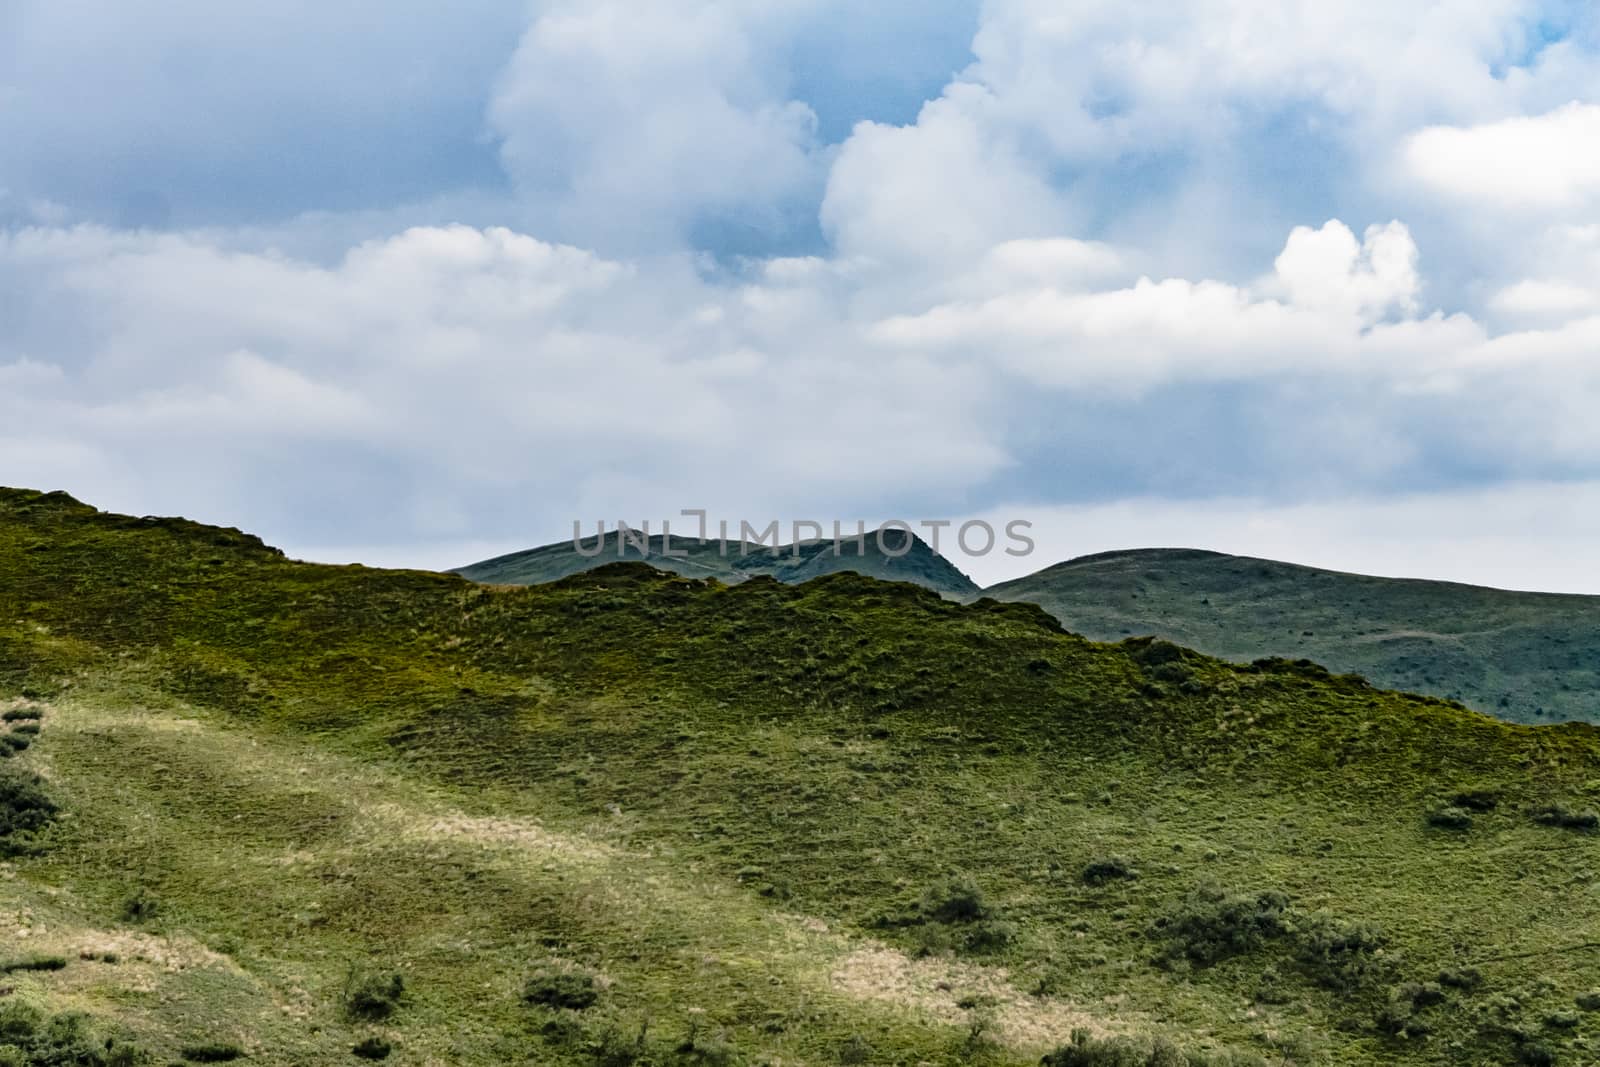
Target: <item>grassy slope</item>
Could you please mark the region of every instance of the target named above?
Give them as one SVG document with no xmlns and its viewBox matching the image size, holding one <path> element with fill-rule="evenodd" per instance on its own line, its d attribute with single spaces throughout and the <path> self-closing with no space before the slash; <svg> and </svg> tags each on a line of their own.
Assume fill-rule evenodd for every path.
<svg viewBox="0 0 1600 1067">
<path fill-rule="evenodd" d="M 1104 641 L 1151 632 L 1217 656 L 1244 661 L 1267 655 L 1310 658 L 1333 669 L 1363 674 L 1378 685 L 1452 698 L 1506 719 L 1519 722 L 1600 721 L 1600 597 L 1510 592 L 1450 583 L 1368 577 L 1243 557 L 1184 550 L 1145 550 L 1103 554 L 1070 561 L 986 591 L 987 596 L 1038 603 L 1075 631 Z"/>
<path fill-rule="evenodd" d="M 951 563 L 914 535 L 907 546 L 904 531 L 886 530 L 882 546 L 874 533 L 860 542 L 847 537 L 836 546 L 831 540 L 807 541 L 773 548 L 732 540 L 724 544 L 714 540 L 703 543 L 677 535 L 672 538 L 669 556 L 663 536 L 650 536 L 646 552 L 635 538 L 620 541 L 613 530 L 597 554 L 585 557 L 568 541 L 511 554 L 458 569 L 457 574 L 488 584 L 532 585 L 560 579 L 623 560 L 646 561 L 661 569 L 692 578 L 714 578 L 733 584 L 761 574 L 792 584 L 829 574 L 851 571 L 886 580 L 910 581 L 954 598 L 977 593 L 978 587 Z M 583 545 L 587 552 L 597 548 L 592 530 Z"/>
<path fill-rule="evenodd" d="M 1248 671 L 1146 642 L 1101 646 L 1066 633 L 1032 605 L 956 605 L 918 588 L 841 574 L 795 587 L 760 578 L 729 587 L 625 565 L 536 588 L 485 588 L 450 576 L 293 564 L 235 531 L 103 515 L 61 497 L 0 490 L 0 696 L 45 708 L 41 741 L 13 761 L 43 769 L 67 817 L 0 888 L 17 944 L 68 955 L 122 945 L 116 964 L 73 959 L 66 970 L 15 977 L 20 998 L 89 1012 L 166 1055 L 202 1038 L 240 1042 L 260 1062 L 355 1062 L 344 1050 L 369 1031 L 389 1034 L 397 1063 L 595 1062 L 587 1047 L 644 1027 L 655 1062 L 1031 1062 L 1076 1026 L 1166 1034 L 1188 1047 L 1251 1047 L 1299 1063 L 1505 1063 L 1547 1047 L 1574 1064 L 1595 1054 L 1588 1014 L 1572 1029 L 1545 1025 L 1595 982 L 1600 853 L 1594 835 L 1535 824 L 1524 809 L 1551 801 L 1582 809 L 1600 797 L 1600 737 L 1587 725 L 1529 728 L 1307 670 Z M 1279 937 L 1212 966 L 1156 967 L 1154 925 L 1205 884 L 1289 894 L 1297 911 L 1380 923 L 1387 939 L 1368 976 L 1344 994 L 1322 987 L 1290 957 L 1295 936 Z M 888 922 L 953 872 L 974 878 L 1010 939 L 979 951 L 958 947 L 972 925 Z M 1430 1036 L 1388 1037 L 1373 1025 L 1399 984 L 1471 965 L 1486 980 L 1420 1012 Z M 532 969 L 584 967 L 609 985 L 596 1008 L 560 1014 L 522 1006 L 516 992 Z M 391 1021 L 355 1024 L 339 1011 L 340 990 L 352 966 L 398 969 L 412 992 Z M 1500 804 L 1463 833 L 1426 825 L 1439 798 L 1468 787 L 1496 792 Z M 1079 877 L 1088 862 L 1125 857 L 1139 877 L 1093 887 Z M 152 918 L 132 919 L 122 905 L 141 889 L 161 906 Z"/>
<path fill-rule="evenodd" d="M 921 542 L 904 558 L 884 557 L 869 540 L 865 558 L 808 550 L 797 559 L 787 548 L 775 560 L 770 551 L 752 545 L 748 554 L 673 541 L 689 558 L 667 558 L 657 536 L 648 555 L 630 548 L 623 555 L 684 576 L 738 582 L 761 573 L 792 583 L 843 570 L 920 584 L 951 597 L 1038 603 L 1073 631 L 1105 642 L 1151 633 L 1219 657 L 1245 662 L 1269 655 L 1311 659 L 1338 671 L 1359 673 L 1381 686 L 1449 698 L 1514 722 L 1600 721 L 1600 647 L 1600 597 L 1511 592 L 1451 583 L 1380 578 L 1191 550 L 1141 550 L 1109 553 L 1073 560 L 983 591 Z M 479 582 L 532 585 L 560 579 L 618 561 L 613 540 L 602 556 L 586 560 L 565 542 L 476 564 L 459 572 Z"/>
</svg>

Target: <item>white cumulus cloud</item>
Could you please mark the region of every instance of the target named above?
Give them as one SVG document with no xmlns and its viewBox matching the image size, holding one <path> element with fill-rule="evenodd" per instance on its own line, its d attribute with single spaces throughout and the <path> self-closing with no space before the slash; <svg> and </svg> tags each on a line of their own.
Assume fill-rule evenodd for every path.
<svg viewBox="0 0 1600 1067">
<path fill-rule="evenodd" d="M 1416 179 L 1438 192 L 1491 208 L 1559 212 L 1600 205 L 1600 104 L 1575 102 L 1539 115 L 1521 115 L 1471 126 L 1431 126 L 1411 136 L 1405 146 L 1405 162 Z"/>
<path fill-rule="evenodd" d="M 820 183 L 814 114 L 806 104 L 786 97 L 786 80 L 774 65 L 764 26 L 785 17 L 796 4 L 662 2 L 643 5 L 610 0 L 546 4 L 526 30 L 489 110 L 507 168 L 535 216 L 556 236 L 626 250 L 677 246 L 696 222 L 726 220 L 759 230 L 781 230 L 792 204 Z"/>
</svg>

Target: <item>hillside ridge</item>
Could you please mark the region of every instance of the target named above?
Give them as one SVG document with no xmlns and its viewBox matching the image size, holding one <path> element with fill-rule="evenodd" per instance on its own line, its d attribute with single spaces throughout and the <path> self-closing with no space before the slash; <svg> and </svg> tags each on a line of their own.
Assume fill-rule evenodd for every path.
<svg viewBox="0 0 1600 1067">
<path fill-rule="evenodd" d="M 26 1009 L 38 1041 L 55 1041 L 74 1011 L 172 1061 L 190 1050 L 234 1049 L 260 1063 L 345 1062 L 357 1046 L 403 1063 L 722 1064 L 873 1062 L 1006 1067 L 1108 1063 L 1299 1067 L 1589 1062 L 1600 1046 L 1590 1024 L 1600 815 L 1600 730 L 1588 725 L 1523 726 L 1290 659 L 1231 664 L 1149 636 L 1102 644 L 1067 631 L 1037 604 L 951 600 L 919 586 L 842 572 L 791 585 L 762 574 L 732 586 L 625 561 L 532 587 L 488 586 L 450 575 L 295 562 L 233 530 L 104 514 L 59 497 L 0 490 L 0 751 L 14 813 L 0 934 L 41 954 L 1 960 L 16 988 L 0 1022 Z"/>
<path fill-rule="evenodd" d="M 1521 592 L 1455 582 L 1371 576 L 1251 557 L 1199 551 L 1155 549 L 1101 553 L 1064 562 L 984 590 L 983 596 L 1038 603 L 1073 630 L 1102 641 L 1152 633 L 1239 663 L 1271 655 L 1315 660 L 1335 671 L 1360 673 L 1381 687 L 1421 692 L 1458 700 L 1499 717 L 1522 722 L 1600 721 L 1600 596 Z"/>
</svg>

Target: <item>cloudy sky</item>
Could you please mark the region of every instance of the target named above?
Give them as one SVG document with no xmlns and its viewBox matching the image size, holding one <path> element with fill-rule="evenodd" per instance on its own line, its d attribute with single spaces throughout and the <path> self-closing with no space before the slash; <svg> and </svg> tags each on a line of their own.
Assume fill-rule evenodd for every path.
<svg viewBox="0 0 1600 1067">
<path fill-rule="evenodd" d="M 1030 518 L 1041 548 L 1031 560 L 955 558 L 982 581 L 1113 546 L 1192 545 L 1383 573 L 1600 593 L 1600 11 L 1586 1 L 1203 0 L 1173 6 L 1087 0 L 929 0 L 862 5 L 841 0 L 457 0 L 114 3 L 110 0 L 0 0 L 0 483 L 64 489 L 103 508 L 237 524 L 307 558 L 443 566 L 570 536 L 573 519 L 659 520 L 695 506 L 735 520 Z"/>
</svg>

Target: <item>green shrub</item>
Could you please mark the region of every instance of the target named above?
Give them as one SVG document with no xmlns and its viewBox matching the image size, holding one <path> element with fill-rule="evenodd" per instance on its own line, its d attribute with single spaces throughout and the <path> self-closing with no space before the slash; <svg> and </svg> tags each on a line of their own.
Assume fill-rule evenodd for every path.
<svg viewBox="0 0 1600 1067">
<path fill-rule="evenodd" d="M 1584 1011 L 1600 1011 L 1600 991 L 1586 991 L 1575 996 L 1574 1001 L 1577 1007 Z"/>
<path fill-rule="evenodd" d="M 1448 969 L 1439 972 L 1436 978 L 1438 984 L 1445 987 L 1463 990 L 1471 990 L 1480 987 L 1483 982 L 1483 975 L 1475 968 L 1466 968 L 1462 969 Z"/>
<path fill-rule="evenodd" d="M 26 707 L 11 709 L 0 715 L 0 721 L 11 723 L 17 722 L 36 721 L 42 718 L 42 712 L 36 708 Z"/>
<path fill-rule="evenodd" d="M 1379 1010 L 1374 1021 L 1379 1032 L 1389 1036 L 1411 1036 L 1416 1037 L 1425 1036 L 1427 1031 L 1425 1027 L 1419 1032 L 1410 1028 L 1418 1021 L 1414 1019 L 1414 1007 L 1408 1002 L 1397 1000 L 1391 1000 Z"/>
<path fill-rule="evenodd" d="M 973 922 L 991 917 L 992 913 L 980 888 L 968 877 L 953 877 L 930 887 L 924 892 L 920 906 L 920 913 L 925 920 L 947 924 Z"/>
<path fill-rule="evenodd" d="M 1428 814 L 1427 819 L 1428 825 L 1438 828 L 1459 831 L 1464 831 L 1470 829 L 1473 823 L 1472 815 L 1466 809 L 1453 806 L 1448 806 L 1435 809 Z"/>
<path fill-rule="evenodd" d="M 1015 940 L 1018 932 L 1016 925 L 1004 919 L 990 918 L 959 927 L 959 946 L 967 951 L 980 953 L 997 951 Z"/>
<path fill-rule="evenodd" d="M 0 855 L 13 856 L 28 851 L 31 846 L 32 838 L 52 822 L 59 810 L 42 789 L 43 781 L 37 776 L 5 771 L 0 773 Z"/>
<path fill-rule="evenodd" d="M 40 732 L 40 724 L 36 721 L 27 721 L 23 722 L 18 722 L 13 724 L 10 731 L 10 736 L 28 735 L 37 736 Z"/>
<path fill-rule="evenodd" d="M 154 918 L 160 911 L 159 901 L 144 887 L 140 887 L 124 901 L 120 910 L 122 921 L 130 923 L 142 923 Z"/>
<path fill-rule="evenodd" d="M 528 979 L 524 986 L 522 999 L 526 1003 L 557 1009 L 580 1011 L 593 1006 L 598 1000 L 599 991 L 593 976 L 572 970 L 543 969 Z"/>
<path fill-rule="evenodd" d="M 1445 998 L 1444 990 L 1438 983 L 1418 983 L 1413 982 L 1401 985 L 1391 990 L 1386 1005 L 1378 1012 L 1376 1023 L 1380 1032 L 1396 1037 L 1419 1038 L 1424 1037 L 1431 1032 L 1431 1025 L 1416 1015 L 1420 1010 L 1443 1002 Z"/>
<path fill-rule="evenodd" d="M 966 877 L 953 877 L 935 884 L 924 891 L 917 903 L 877 918 L 876 925 L 888 927 L 918 927 L 919 954 L 930 955 L 953 951 L 987 952 L 995 950 L 1014 940 L 1017 933 L 1015 925 L 999 916 L 974 881 Z"/>
<path fill-rule="evenodd" d="M 1157 638 L 1133 638 L 1123 643 L 1132 658 L 1146 668 L 1152 668 L 1180 661 L 1184 658 L 1184 649 L 1172 642 Z"/>
<path fill-rule="evenodd" d="M 1103 885 L 1111 881 L 1136 879 L 1137 875 L 1128 861 L 1124 858 L 1112 856 L 1095 859 L 1085 866 L 1081 874 L 1082 880 L 1087 884 L 1093 886 Z"/>
<path fill-rule="evenodd" d="M 231 1043 L 211 1042 L 197 1045 L 187 1046 L 180 1050 L 180 1055 L 183 1060 L 196 1063 L 215 1063 L 230 1062 L 245 1057 L 243 1049 Z"/>
<path fill-rule="evenodd" d="M 862 1064 L 868 1063 L 872 1060 L 873 1054 L 871 1046 L 861 1034 L 854 1034 L 839 1047 L 836 1056 L 837 1062 L 845 1067 L 857 1067 Z"/>
<path fill-rule="evenodd" d="M 0 1041 L 5 1047 L 0 1049 L 0 1067 L 121 1067 L 129 1067 L 146 1061 L 137 1047 L 97 1033 L 91 1027 L 87 1018 L 78 1014 L 61 1014 L 47 1019 L 38 1010 L 19 1002 L 0 1004 Z"/>
<path fill-rule="evenodd" d="M 1411 982 L 1398 987 L 1396 994 L 1408 1000 L 1419 1008 L 1432 1006 L 1446 1001 L 1446 995 L 1441 985 L 1435 982 L 1427 982 L 1421 983 Z"/>
<path fill-rule="evenodd" d="M 1553 1067 L 1557 1062 L 1557 1056 L 1555 1050 L 1542 1042 L 1529 1040 L 1519 1043 L 1515 1050 L 1516 1062 L 1527 1067 Z"/>
<path fill-rule="evenodd" d="M 1269 966 L 1263 969 L 1252 998 L 1258 1003 L 1279 1005 L 1289 1003 L 1295 998 L 1283 974 L 1275 966 Z"/>
<path fill-rule="evenodd" d="M 722 1034 L 703 1035 L 700 1031 L 700 1017 L 691 1016 L 688 1033 L 674 1050 L 679 1056 L 709 1067 L 725 1067 L 734 1063 L 737 1057 L 736 1051 Z"/>
<path fill-rule="evenodd" d="M 1481 814 L 1490 812 L 1498 808 L 1499 796 L 1495 791 L 1487 789 L 1468 789 L 1456 793 L 1448 799 L 1450 805 Z"/>
<path fill-rule="evenodd" d="M 1190 894 L 1184 902 L 1157 921 L 1154 934 L 1167 942 L 1161 957 L 1168 962 L 1182 958 L 1200 966 L 1208 966 L 1229 958 L 1252 952 L 1286 932 L 1287 897 L 1276 891 L 1256 893 L 1231 893 L 1216 887 L 1203 887 Z"/>
<path fill-rule="evenodd" d="M 387 1041 L 378 1037 L 367 1037 L 352 1047 L 351 1051 L 357 1057 L 374 1061 L 386 1059 L 392 1053 L 392 1045 Z"/>
<path fill-rule="evenodd" d="M 1591 810 L 1575 811 L 1560 804 L 1548 804 L 1532 808 L 1529 813 L 1533 820 L 1542 825 L 1584 831 L 1593 831 L 1600 827 L 1600 815 Z"/>
<path fill-rule="evenodd" d="M 627 1037 L 613 1025 L 607 1026 L 594 1040 L 588 1049 L 598 1067 L 630 1067 L 644 1059 L 648 1050 L 647 1038 L 648 1026 L 646 1022 L 635 1037 Z"/>
<path fill-rule="evenodd" d="M 20 733 L 5 733 L 0 735 L 0 757 L 7 757 L 30 747 L 32 742 L 30 737 Z"/>
<path fill-rule="evenodd" d="M 43 1024 L 43 1019 L 38 1010 L 23 1002 L 16 1000 L 8 1000 L 0 1003 L 0 1042 L 16 1045 L 32 1037 Z"/>
<path fill-rule="evenodd" d="M 1295 958 L 1303 969 L 1313 980 L 1330 989 L 1348 992 L 1376 977 L 1381 970 L 1381 957 L 1376 955 L 1386 942 L 1386 936 L 1378 925 L 1363 920 L 1351 921 L 1339 919 L 1326 913 L 1315 913 L 1300 923 L 1296 931 Z"/>
<path fill-rule="evenodd" d="M 354 1020 L 377 1021 L 390 1017 L 398 1007 L 405 991 L 404 979 L 400 974 L 377 975 L 352 971 L 347 978 L 343 998 L 346 1014 Z"/>
<path fill-rule="evenodd" d="M 1194 684 L 1192 672 L 1184 663 L 1176 661 L 1170 661 L 1148 669 L 1150 676 L 1160 681 L 1176 684 L 1183 688 Z M 1195 691 L 1203 690 L 1203 686 L 1196 685 Z"/>
<path fill-rule="evenodd" d="M 0 973 L 11 973 L 23 971 L 39 971 L 46 972 L 63 970 L 68 964 L 68 960 L 64 957 L 58 956 L 32 956 L 24 959 L 0 963 Z"/>
</svg>

